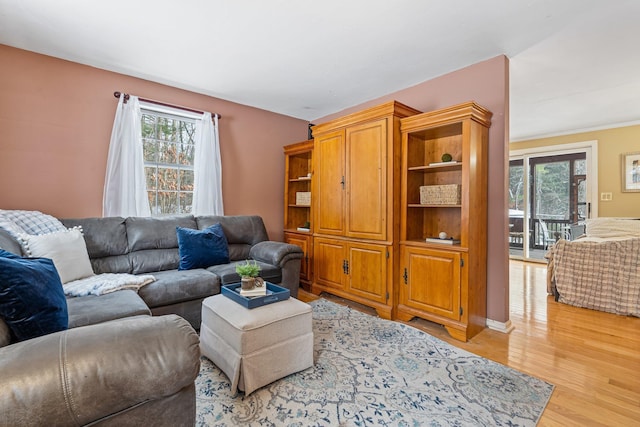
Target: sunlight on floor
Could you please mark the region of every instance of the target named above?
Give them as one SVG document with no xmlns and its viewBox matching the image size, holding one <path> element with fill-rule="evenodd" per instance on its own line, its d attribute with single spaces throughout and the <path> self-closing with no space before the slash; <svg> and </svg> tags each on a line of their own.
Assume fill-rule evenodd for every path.
<svg viewBox="0 0 640 427">
<path fill-rule="evenodd" d="M 520 261 L 511 260 L 509 264 L 510 268 L 510 284 L 509 288 L 510 306 L 510 316 L 525 319 L 534 319 L 538 321 L 547 321 L 547 302 L 548 296 L 546 290 L 546 279 L 547 271 L 546 264 L 528 263 Z"/>
</svg>

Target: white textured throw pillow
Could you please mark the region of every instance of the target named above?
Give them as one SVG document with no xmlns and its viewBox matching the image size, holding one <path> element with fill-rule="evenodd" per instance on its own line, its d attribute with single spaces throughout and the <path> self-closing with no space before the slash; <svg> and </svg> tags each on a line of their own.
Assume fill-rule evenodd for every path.
<svg viewBox="0 0 640 427">
<path fill-rule="evenodd" d="M 71 281 L 88 277 L 94 274 L 92 269 L 84 239 L 80 229 L 74 228 L 68 230 L 46 234 L 38 235 L 32 235 L 22 234 L 21 239 L 25 253 L 30 257 L 51 258 L 57 270 L 63 284 Z"/>
</svg>

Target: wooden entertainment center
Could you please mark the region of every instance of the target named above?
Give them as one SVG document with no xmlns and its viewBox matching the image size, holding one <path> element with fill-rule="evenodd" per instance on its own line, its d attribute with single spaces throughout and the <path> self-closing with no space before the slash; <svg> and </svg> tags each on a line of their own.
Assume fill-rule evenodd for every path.
<svg viewBox="0 0 640 427">
<path fill-rule="evenodd" d="M 418 317 L 444 325 L 452 337 L 465 341 L 485 327 L 486 315 L 487 151 L 491 112 L 472 102 L 422 113 L 395 100 L 312 127 L 314 139 L 285 147 L 285 240 L 301 246 L 306 254 L 301 281 L 302 286 L 315 294 L 327 292 L 374 308 L 381 318 L 405 320 Z M 428 199 L 433 191 L 454 191 L 453 197 Z M 300 206 L 301 196 L 295 193 L 310 193 L 310 205 Z M 446 239 L 437 240 L 442 232 L 447 234 Z"/>
</svg>

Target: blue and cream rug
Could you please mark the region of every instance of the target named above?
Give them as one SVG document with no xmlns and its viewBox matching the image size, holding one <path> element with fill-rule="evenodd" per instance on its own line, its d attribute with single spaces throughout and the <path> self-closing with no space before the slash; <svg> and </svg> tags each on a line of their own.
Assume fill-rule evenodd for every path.
<svg viewBox="0 0 640 427">
<path fill-rule="evenodd" d="M 313 307 L 314 355 L 315 366 L 264 387 L 245 397 L 242 393 L 232 397 L 227 377 L 203 356 L 201 371 L 196 381 L 198 426 L 484 426 L 535 426 L 553 391 L 553 385 L 457 348 L 412 327 L 400 323 L 383 320 L 344 306 L 321 299 L 310 303 Z"/>
</svg>

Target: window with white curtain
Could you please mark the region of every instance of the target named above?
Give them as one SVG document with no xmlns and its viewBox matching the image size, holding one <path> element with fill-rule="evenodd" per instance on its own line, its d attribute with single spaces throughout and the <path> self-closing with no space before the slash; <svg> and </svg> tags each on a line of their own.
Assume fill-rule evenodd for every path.
<svg viewBox="0 0 640 427">
<path fill-rule="evenodd" d="M 194 118 L 173 115 L 143 106 L 141 110 L 141 126 L 144 162 L 147 192 L 152 215 L 179 214 L 192 213 L 194 182 L 194 162 L 196 123 Z"/>
<path fill-rule="evenodd" d="M 208 112 L 198 113 L 153 102 L 141 101 L 134 95 L 122 95 L 116 92 L 119 99 L 110 141 L 103 198 L 103 216 L 140 216 L 182 214 L 205 215 L 224 215 L 222 194 L 222 165 L 220 155 L 218 124 L 219 117 Z"/>
</svg>

